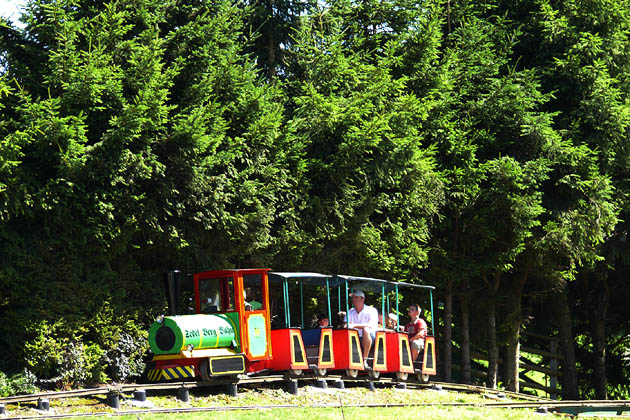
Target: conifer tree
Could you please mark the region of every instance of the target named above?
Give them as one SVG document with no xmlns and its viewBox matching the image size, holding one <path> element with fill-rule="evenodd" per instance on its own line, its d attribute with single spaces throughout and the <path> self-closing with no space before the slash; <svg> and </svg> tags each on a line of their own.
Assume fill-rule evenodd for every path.
<svg viewBox="0 0 630 420">
<path fill-rule="evenodd" d="M 317 15 L 306 18 L 293 50 L 296 79 L 290 88 L 293 114 L 289 127 L 293 136 L 304 141 L 306 169 L 304 191 L 311 201 L 303 216 L 305 230 L 312 240 L 305 261 L 306 266 L 318 266 L 331 271 L 385 275 L 389 278 L 407 278 L 416 270 L 426 264 L 426 244 L 432 219 L 436 215 L 441 198 L 440 180 L 435 173 L 431 153 L 423 144 L 421 132 L 431 105 L 420 101 L 415 95 L 406 93 L 404 79 L 396 79 L 390 74 L 391 63 L 388 54 L 357 52 L 345 47 L 343 30 L 345 22 L 334 14 L 324 11 Z"/>
<path fill-rule="evenodd" d="M 295 224 L 293 146 L 287 145 L 280 129 L 283 117 L 282 98 L 277 89 L 263 82 L 247 53 L 243 29 L 246 10 L 228 2 L 210 4 L 151 1 L 94 3 L 90 2 L 36 0 L 28 4 L 24 31 L 3 32 L 5 47 L 17 36 L 19 45 L 5 51 L 10 60 L 5 74 L 15 80 L 0 85 L 5 106 L 2 130 L 3 188 L 7 193 L 2 199 L 1 290 L 12 312 L 1 312 L 2 336 L 10 338 L 2 350 L 14 354 L 26 348 L 23 361 L 2 361 L 25 364 L 41 377 L 64 376 L 79 366 L 91 371 L 76 380 L 102 380 L 117 347 L 124 334 L 132 334 L 134 357 L 141 361 L 145 331 L 134 319 L 146 321 L 150 308 L 163 306 L 161 293 L 154 286 L 164 271 L 175 267 L 187 270 L 219 266 L 266 265 L 299 234 L 290 229 Z M 59 359 L 47 357 L 47 346 L 61 346 Z M 72 348 L 84 349 L 74 359 L 63 355 Z M 20 45 L 31 54 L 14 52 Z M 29 295 L 29 305 L 19 304 Z"/>
</svg>

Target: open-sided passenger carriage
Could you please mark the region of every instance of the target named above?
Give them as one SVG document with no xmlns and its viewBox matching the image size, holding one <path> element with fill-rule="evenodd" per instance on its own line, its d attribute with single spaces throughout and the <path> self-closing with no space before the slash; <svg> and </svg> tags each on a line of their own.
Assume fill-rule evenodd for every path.
<svg viewBox="0 0 630 420">
<path fill-rule="evenodd" d="M 288 371 L 294 376 L 301 376 L 305 370 L 311 370 L 320 375 L 325 375 L 327 370 L 335 367 L 335 357 L 332 342 L 333 328 L 310 328 L 304 317 L 304 287 L 325 287 L 329 289 L 332 276 L 315 273 L 295 273 L 269 272 L 270 283 L 280 286 L 282 293 L 282 313 L 275 315 L 281 317 L 280 328 L 273 328 L 271 332 L 272 346 L 274 350 L 274 358 L 268 362 L 269 369 L 279 371 Z M 299 286 L 300 294 L 300 315 L 299 322 L 291 314 L 291 308 L 289 296 L 289 285 L 295 283 Z M 330 315 L 330 304 L 328 311 Z"/>
<path fill-rule="evenodd" d="M 425 342 L 424 351 L 419 354 L 417 359 L 413 361 L 414 374 L 417 374 L 418 380 L 425 383 L 429 381 L 430 376 L 434 376 L 437 372 L 436 365 L 436 351 L 434 325 L 433 296 L 432 292 L 434 288 L 433 286 L 413 284 L 404 282 L 394 282 L 388 287 L 393 287 L 395 291 L 397 305 L 396 306 L 396 313 L 399 313 L 398 308 L 398 294 L 400 290 L 419 289 L 428 290 L 429 294 L 430 314 L 430 336 L 428 330 Z M 406 344 L 409 345 L 409 339 Z M 399 318 L 397 324 L 399 326 Z"/>
<path fill-rule="evenodd" d="M 342 328 L 313 328 L 305 318 L 304 301 L 304 288 L 315 287 L 325 290 L 327 315 L 329 320 L 334 321 L 331 301 L 334 296 L 337 301 L 337 313 L 343 311 L 348 314 L 350 306 L 348 297 L 351 290 L 358 289 L 381 294 L 381 312 L 385 317 L 390 311 L 390 295 L 395 303 L 396 314 L 398 315 L 399 289 L 417 287 L 429 290 L 431 298 L 431 314 L 433 314 L 432 301 L 432 287 L 399 282 L 391 282 L 380 279 L 341 275 L 332 276 L 316 273 L 291 273 L 269 272 L 270 284 L 281 284 L 283 298 L 282 329 L 272 329 L 271 333 L 274 356 L 268 363 L 270 369 L 290 372 L 295 376 L 299 376 L 307 369 L 321 376 L 325 375 L 328 371 L 343 371 L 346 375 L 355 378 L 365 370 L 371 378 L 377 378 L 382 374 L 393 374 L 400 380 L 406 380 L 409 374 L 417 373 L 419 380 L 427 382 L 429 375 L 435 375 L 435 341 L 433 336 L 427 336 L 423 360 L 416 362 L 418 369 L 414 369 L 407 334 L 402 331 L 382 328 L 377 331 L 368 357 L 366 370 L 363 358 L 359 333 L 356 329 Z M 299 319 L 296 313 L 292 318 L 289 288 L 290 283 L 297 285 L 300 291 L 299 310 Z"/>
<path fill-rule="evenodd" d="M 340 279 L 346 291 L 345 312 L 348 313 L 350 306 L 348 296 L 351 290 L 359 290 L 371 292 L 376 296 L 380 294 L 380 313 L 383 319 L 382 324 L 375 334 L 375 338 L 367 359 L 367 372 L 370 377 L 377 378 L 382 374 L 394 374 L 398 380 L 406 380 L 409 374 L 417 374 L 420 381 L 427 382 L 430 375 L 436 375 L 435 362 L 435 342 L 433 334 L 426 338 L 423 359 L 413 362 L 407 333 L 400 328 L 399 306 L 401 289 L 420 288 L 427 289 L 430 295 L 431 309 L 431 320 L 433 320 L 433 314 L 432 291 L 435 287 L 399 282 L 393 282 L 374 278 L 338 275 L 335 279 Z M 388 315 L 394 309 L 397 329 L 389 329 L 385 327 L 385 321 Z M 359 373 L 352 370 L 346 371 L 351 377 Z M 390 307 L 391 299 L 395 307 Z M 362 357 L 360 347 L 358 357 Z M 352 357 L 357 357 L 353 353 Z"/>
</svg>

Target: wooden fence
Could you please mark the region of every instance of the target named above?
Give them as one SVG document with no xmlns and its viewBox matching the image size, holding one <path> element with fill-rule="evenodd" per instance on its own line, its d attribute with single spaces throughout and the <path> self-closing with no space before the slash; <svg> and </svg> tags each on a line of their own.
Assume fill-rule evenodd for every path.
<svg viewBox="0 0 630 420">
<path fill-rule="evenodd" d="M 561 392 L 559 385 L 558 378 L 564 376 L 559 369 L 559 361 L 563 359 L 563 355 L 558 352 L 558 339 L 524 331 L 522 335 L 526 335 L 548 342 L 548 350 L 544 350 L 525 346 L 520 346 L 521 354 L 519 363 L 519 367 L 524 370 L 520 373 L 520 379 L 519 384 L 520 388 L 525 388 L 541 390 L 547 393 L 551 399 L 556 399 Z M 535 381 L 524 374 L 530 371 L 540 372 L 546 375 L 546 383 L 542 384 Z M 522 352 L 538 355 L 543 357 L 542 362 L 536 363 L 523 355 Z M 488 355 L 471 352 L 471 359 L 488 361 Z M 482 379 L 486 377 L 486 372 L 474 368 L 471 373 L 474 377 Z M 502 364 L 502 359 L 499 358 L 498 364 Z M 454 364 L 453 367 L 457 369 L 460 367 Z"/>
<path fill-rule="evenodd" d="M 543 362 L 537 364 L 529 361 L 521 354 L 521 359 L 531 363 L 520 363 L 520 366 L 526 370 L 520 375 L 524 380 L 519 382 L 521 387 L 541 390 L 547 393 L 551 399 L 556 399 L 560 393 L 558 378 L 562 376 L 562 372 L 559 369 L 559 361 L 563 359 L 563 355 L 558 352 L 558 339 L 555 337 L 551 337 L 526 331 L 522 334 L 547 342 L 549 351 L 521 346 L 521 352 L 539 355 L 543 357 Z M 545 374 L 548 381 L 548 385 L 539 384 L 524 375 L 528 371 L 537 371 Z M 548 367 L 545 367 L 545 360 L 548 364 Z"/>
</svg>

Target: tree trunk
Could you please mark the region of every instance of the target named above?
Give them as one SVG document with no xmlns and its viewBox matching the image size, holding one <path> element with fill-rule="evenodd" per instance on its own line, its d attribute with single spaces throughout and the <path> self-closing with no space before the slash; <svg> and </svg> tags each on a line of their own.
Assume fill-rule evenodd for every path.
<svg viewBox="0 0 630 420">
<path fill-rule="evenodd" d="M 269 31 L 268 38 L 268 43 L 267 48 L 268 52 L 267 61 L 268 70 L 267 68 L 268 76 L 271 78 L 275 77 L 276 73 L 276 50 L 275 39 L 273 33 L 273 31 Z"/>
<path fill-rule="evenodd" d="M 506 388 L 510 391 L 519 392 L 519 369 L 520 347 L 521 304 L 521 300 L 523 287 L 527 279 L 528 275 L 527 271 L 519 278 L 513 279 L 513 286 L 509 298 L 510 307 L 510 312 L 507 318 L 506 357 L 504 358 L 505 368 L 505 378 Z"/>
<path fill-rule="evenodd" d="M 609 298 L 609 293 L 605 279 L 598 284 L 596 295 L 596 301 L 593 306 L 593 311 L 590 324 L 592 333 L 594 362 L 593 379 L 596 399 L 603 400 L 607 399 L 607 390 L 606 359 L 606 344 L 605 327 Z"/>
<path fill-rule="evenodd" d="M 486 382 L 486 386 L 492 389 L 496 388 L 498 380 L 498 369 L 499 351 L 497 342 L 496 323 L 496 307 L 495 305 L 496 293 L 500 284 L 500 274 L 496 273 L 494 277 L 494 281 L 491 285 L 487 280 L 487 276 L 484 272 L 483 277 L 484 283 L 488 286 L 489 296 L 489 300 L 487 304 L 487 318 L 488 340 L 488 369 Z"/>
<path fill-rule="evenodd" d="M 567 298 L 566 291 L 562 290 L 552 296 L 552 302 L 556 320 L 559 331 L 561 352 L 563 356 L 562 367 L 562 397 L 566 400 L 576 400 L 579 398 L 578 391 L 578 384 L 574 343 L 572 328 L 572 320 L 569 306 Z"/>
<path fill-rule="evenodd" d="M 497 343 L 496 326 L 496 312 L 494 299 L 488 303 L 487 309 L 488 331 L 488 370 L 487 374 L 486 385 L 488 388 L 495 389 L 497 385 L 498 361 L 499 352 Z"/>
<path fill-rule="evenodd" d="M 448 34 L 452 33 L 451 32 L 451 9 L 450 0 L 448 0 L 447 3 L 447 20 Z"/>
<path fill-rule="evenodd" d="M 452 379 L 452 316 L 453 298 L 452 293 L 453 283 L 450 278 L 447 282 L 447 288 L 445 296 L 444 321 L 443 348 L 443 380 L 449 383 Z"/>
<path fill-rule="evenodd" d="M 461 363 L 462 373 L 461 382 L 467 384 L 471 384 L 471 369 L 470 346 L 469 315 L 469 294 L 468 281 L 466 281 L 463 290 L 463 295 L 461 299 L 461 351 Z"/>
</svg>

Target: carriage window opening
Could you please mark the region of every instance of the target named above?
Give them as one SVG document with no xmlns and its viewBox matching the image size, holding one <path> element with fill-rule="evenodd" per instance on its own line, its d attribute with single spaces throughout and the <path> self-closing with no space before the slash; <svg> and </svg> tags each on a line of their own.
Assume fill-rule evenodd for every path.
<svg viewBox="0 0 630 420">
<path fill-rule="evenodd" d="M 263 280 L 261 274 L 252 274 L 243 276 L 244 299 L 245 309 L 248 310 L 265 310 L 262 289 L 263 291 Z"/>
<path fill-rule="evenodd" d="M 233 299 L 234 292 L 233 277 L 226 277 L 224 278 L 220 278 L 200 280 L 199 283 L 199 289 L 201 309 L 201 313 L 208 313 L 232 311 L 234 310 L 234 297 Z"/>
<path fill-rule="evenodd" d="M 285 316 L 286 311 L 284 299 L 283 284 L 282 282 L 269 282 L 269 294 L 268 292 L 269 299 L 271 318 L 271 329 L 282 329 L 287 327 Z"/>
</svg>

